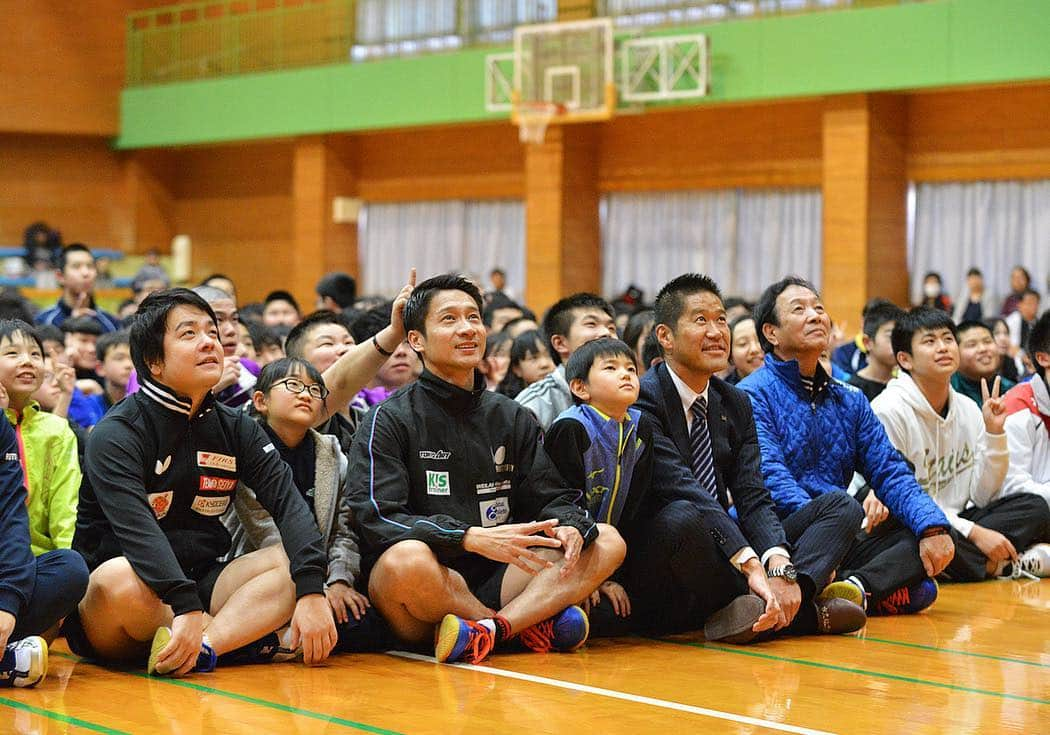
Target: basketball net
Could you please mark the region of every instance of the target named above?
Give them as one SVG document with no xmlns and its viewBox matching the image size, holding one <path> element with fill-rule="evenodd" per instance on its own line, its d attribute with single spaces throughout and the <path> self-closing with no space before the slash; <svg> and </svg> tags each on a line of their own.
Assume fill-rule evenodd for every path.
<svg viewBox="0 0 1050 735">
<path fill-rule="evenodd" d="M 545 138 L 545 132 L 552 119 L 557 115 L 564 114 L 566 108 L 562 104 L 543 102 L 522 102 L 517 109 L 517 117 L 519 129 L 519 142 L 538 144 L 543 142 Z"/>
</svg>

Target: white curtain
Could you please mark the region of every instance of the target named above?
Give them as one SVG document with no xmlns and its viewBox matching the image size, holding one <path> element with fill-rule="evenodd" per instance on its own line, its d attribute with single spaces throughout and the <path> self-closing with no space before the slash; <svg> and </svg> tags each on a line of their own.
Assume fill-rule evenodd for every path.
<svg viewBox="0 0 1050 735">
<path fill-rule="evenodd" d="M 650 301 L 662 285 L 675 276 L 687 272 L 703 272 L 715 279 L 724 294 L 755 299 L 768 284 L 787 274 L 801 275 L 821 286 L 821 193 L 817 190 L 718 190 L 705 191 L 611 194 L 603 200 L 603 290 L 608 297 L 618 295 L 631 283 L 643 289 Z"/>
<path fill-rule="evenodd" d="M 525 291 L 525 220 L 523 203 L 519 201 L 449 201 L 379 204 L 366 204 L 359 219 L 359 250 L 363 280 L 362 293 L 393 295 L 403 286 L 410 267 L 415 266 L 420 280 L 436 274 L 454 271 L 475 277 L 484 287 L 488 287 L 488 272 L 498 266 L 506 271 L 508 284 L 512 292 L 519 295 Z"/>
<path fill-rule="evenodd" d="M 965 276 L 968 268 L 977 267 L 983 271 L 986 290 L 992 293 L 997 307 L 1008 294 L 1010 270 L 1017 265 L 1023 265 L 1032 275 L 1032 287 L 1045 294 L 1048 288 L 1047 276 L 1050 271 L 1050 180 L 954 183 L 922 183 L 915 186 L 915 206 L 910 257 L 911 291 L 913 303 L 920 300 L 923 276 L 928 271 L 940 272 L 945 290 L 954 300 L 964 293 Z"/>
</svg>

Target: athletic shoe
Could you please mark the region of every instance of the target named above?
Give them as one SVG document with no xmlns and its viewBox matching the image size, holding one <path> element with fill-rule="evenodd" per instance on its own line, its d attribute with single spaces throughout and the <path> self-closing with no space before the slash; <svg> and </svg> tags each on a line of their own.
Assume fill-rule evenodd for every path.
<svg viewBox="0 0 1050 735">
<path fill-rule="evenodd" d="M 927 578 L 916 584 L 909 587 L 901 587 L 876 605 L 876 614 L 883 615 L 911 614 L 919 612 L 931 606 L 937 598 L 938 592 L 938 586 L 934 579 Z"/>
<path fill-rule="evenodd" d="M 528 627 L 520 633 L 521 644 L 534 652 L 543 653 L 551 651 L 562 652 L 572 652 L 583 646 L 589 635 L 589 620 L 585 612 L 578 606 L 574 605 L 566 608 L 556 615 L 541 622 Z"/>
<path fill-rule="evenodd" d="M 31 636 L 7 644 L 0 659 L 0 687 L 11 687 L 26 688 L 35 686 L 46 676 L 48 665 L 48 647 L 46 641 L 38 636 Z"/>
<path fill-rule="evenodd" d="M 167 646 L 171 639 L 172 635 L 171 629 L 166 627 L 159 627 L 156 632 L 152 642 L 147 667 L 147 674 L 154 676 L 167 676 L 172 672 L 161 672 L 157 670 L 157 660 L 161 651 Z M 217 655 L 209 644 L 202 640 L 201 647 L 196 663 L 192 671 L 202 673 L 212 672 L 215 668 L 217 661 Z"/>
<path fill-rule="evenodd" d="M 224 665 L 240 664 L 279 663 L 296 660 L 302 660 L 303 654 L 302 648 L 292 649 L 285 647 L 282 643 L 281 635 L 277 632 L 272 632 L 219 658 Z"/>
<path fill-rule="evenodd" d="M 756 595 L 746 594 L 737 597 L 726 606 L 712 614 L 707 620 L 704 626 L 704 634 L 707 641 L 722 641 L 735 644 L 748 644 L 761 634 L 754 632 L 752 628 L 765 611 L 766 602 Z"/>
<path fill-rule="evenodd" d="M 840 634 L 853 633 L 866 625 L 867 617 L 861 606 L 843 598 L 832 597 L 823 601 L 815 601 L 817 628 L 819 634 Z"/>
<path fill-rule="evenodd" d="M 438 662 L 460 662 L 472 664 L 480 663 L 489 655 L 494 645 L 494 634 L 490 629 L 475 621 L 467 620 L 451 614 L 447 614 L 437 629 L 435 637 L 435 657 Z"/>
<path fill-rule="evenodd" d="M 1001 578 L 1016 579 L 1023 577 L 1034 579 L 1050 577 L 1050 543 L 1041 543 L 1034 545 L 1021 554 L 1016 562 L 1006 562 L 997 576 Z"/>
<path fill-rule="evenodd" d="M 842 599 L 850 602 L 864 610 L 866 606 L 866 596 L 863 590 L 854 583 L 847 580 L 843 580 L 828 584 L 814 600 L 819 604 L 825 603 L 832 599 Z"/>
</svg>

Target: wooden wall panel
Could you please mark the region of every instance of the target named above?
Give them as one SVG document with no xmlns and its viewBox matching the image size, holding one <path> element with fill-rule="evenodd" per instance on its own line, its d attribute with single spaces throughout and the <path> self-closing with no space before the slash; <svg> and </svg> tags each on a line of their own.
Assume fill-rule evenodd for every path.
<svg viewBox="0 0 1050 735">
<path fill-rule="evenodd" d="M 704 107 L 681 111 L 658 111 L 640 115 L 621 115 L 602 126 L 598 186 L 604 191 L 634 191 L 746 187 L 819 186 L 821 181 L 821 120 L 823 105 L 819 99 L 765 105 Z"/>
<path fill-rule="evenodd" d="M 131 244 L 133 230 L 125 205 L 121 157 L 111 150 L 105 139 L 95 137 L 28 135 L 0 135 L 0 245 L 21 245 L 23 229 L 34 221 L 42 220 L 61 230 L 66 242 L 82 241 L 90 245 L 109 248 L 125 248 Z"/>
<path fill-rule="evenodd" d="M 1039 84 L 912 94 L 909 101 L 907 145 L 909 178 L 913 180 L 932 181 L 1050 178 L 1050 84 Z"/>
<path fill-rule="evenodd" d="M 484 125 L 385 132 L 358 136 L 352 145 L 358 166 L 360 196 L 368 202 L 455 199 L 518 198 L 524 197 L 524 150 L 517 138 L 517 130 L 506 121 Z"/>
<path fill-rule="evenodd" d="M 289 286 L 286 275 L 294 270 L 292 254 L 294 243 L 292 184 L 292 147 L 288 142 L 215 147 L 180 151 L 174 160 L 175 177 L 172 185 L 175 227 L 178 233 L 189 235 L 193 243 L 193 278 L 201 278 L 211 272 L 225 272 L 237 283 L 241 303 L 260 299 L 271 289 Z"/>
</svg>

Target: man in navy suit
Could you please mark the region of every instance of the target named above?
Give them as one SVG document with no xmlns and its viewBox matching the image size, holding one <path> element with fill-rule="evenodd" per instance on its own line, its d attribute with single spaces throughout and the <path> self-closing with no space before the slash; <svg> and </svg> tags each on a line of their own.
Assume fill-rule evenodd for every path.
<svg viewBox="0 0 1050 735">
<path fill-rule="evenodd" d="M 723 611 L 718 622 L 741 630 L 736 642 L 747 642 L 764 629 L 763 619 L 776 616 L 771 630 L 798 634 L 851 632 L 862 627 L 866 619 L 861 607 L 842 599 L 817 604 L 814 600 L 844 557 L 864 516 L 858 504 L 847 496 L 824 496 L 818 504 L 780 520 L 762 478 L 761 459 L 751 405 L 747 395 L 714 376 L 727 366 L 730 335 L 720 290 L 709 277 L 688 273 L 667 283 L 657 297 L 655 331 L 666 360 L 643 377 L 637 406 L 654 423 L 654 502 L 644 543 L 629 550 L 634 578 L 645 583 L 636 593 L 640 605 L 664 611 L 658 628 L 688 629 L 728 604 L 735 606 L 728 622 Z M 669 589 L 676 591 L 671 603 L 654 604 Z"/>
</svg>

